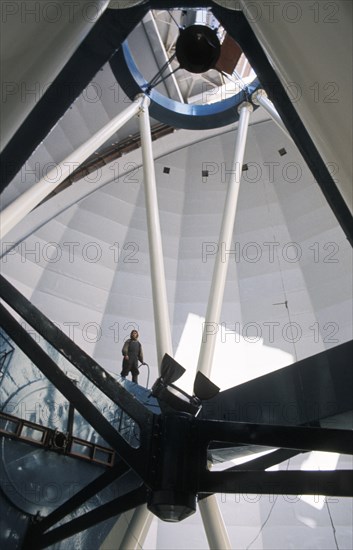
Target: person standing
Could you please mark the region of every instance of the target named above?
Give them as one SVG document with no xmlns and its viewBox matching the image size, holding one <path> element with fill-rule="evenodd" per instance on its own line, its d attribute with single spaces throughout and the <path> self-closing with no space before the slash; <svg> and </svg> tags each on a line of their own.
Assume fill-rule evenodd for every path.
<svg viewBox="0 0 353 550">
<path fill-rule="evenodd" d="M 139 338 L 139 334 L 137 330 L 132 330 L 130 334 L 130 338 L 126 340 L 122 349 L 123 359 L 122 369 L 121 376 L 126 377 L 131 371 L 132 377 L 132 381 L 136 383 L 138 382 L 138 377 L 139 373 L 138 366 L 138 361 L 143 362 L 143 353 L 142 346 L 138 339 Z"/>
</svg>

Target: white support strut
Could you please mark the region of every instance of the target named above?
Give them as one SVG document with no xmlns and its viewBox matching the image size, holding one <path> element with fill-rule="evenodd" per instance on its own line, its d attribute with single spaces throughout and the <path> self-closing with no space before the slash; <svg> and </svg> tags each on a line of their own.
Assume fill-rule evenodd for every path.
<svg viewBox="0 0 353 550">
<path fill-rule="evenodd" d="M 136 508 L 126 530 L 122 541 L 119 547 L 119 550 L 137 550 L 141 549 L 150 528 L 153 518 L 153 514 L 149 512 L 145 504 Z"/>
<path fill-rule="evenodd" d="M 289 133 L 280 116 L 272 102 L 268 99 L 267 94 L 264 89 L 259 89 L 253 93 L 251 99 L 253 103 L 257 105 L 261 105 L 271 117 L 273 120 L 286 136 L 288 138 L 293 141 Z"/>
<path fill-rule="evenodd" d="M 146 210 L 148 233 L 153 303 L 158 365 L 159 370 L 164 353 L 172 354 L 172 344 L 170 323 L 165 278 L 162 243 L 156 184 L 148 105 L 150 100 L 145 95 L 139 117 L 140 121 L 141 147 L 142 152 Z M 139 507 L 135 510 L 120 547 L 121 550 L 127 550 L 141 548 L 154 515 L 144 506 Z"/>
<path fill-rule="evenodd" d="M 233 167 L 228 188 L 223 215 L 217 251 L 207 309 L 197 369 L 199 371 L 207 377 L 210 378 L 217 335 L 217 330 L 209 331 L 209 327 L 218 326 L 220 319 L 227 273 L 229 260 L 229 255 L 224 254 L 224 250 L 228 250 L 231 248 L 240 183 L 250 114 L 253 110 L 252 104 L 244 101 L 239 107 L 240 116 L 238 126 L 235 148 Z"/>
<path fill-rule="evenodd" d="M 140 112 L 141 138 L 141 144 L 143 159 L 147 220 L 148 226 L 151 272 L 153 300 L 158 362 L 160 367 L 162 357 L 166 352 L 172 355 L 172 348 L 170 324 L 166 289 L 161 235 L 153 157 L 148 107 L 145 102 Z M 208 540 L 214 544 L 211 548 L 222 548 L 226 550 L 231 548 L 227 532 L 219 510 L 216 496 L 212 495 L 204 500 L 202 516 Z M 144 521 L 148 521 L 148 511 L 145 509 Z M 205 522 L 207 516 L 207 527 Z"/>
<path fill-rule="evenodd" d="M 91 155 L 108 139 L 135 115 L 139 112 L 143 101 L 143 97 L 139 97 L 121 113 L 116 116 L 90 138 L 67 157 L 38 182 L 12 202 L 12 203 L 3 210 L 0 216 L 0 238 L 2 238 L 61 183 L 73 172 L 73 166 L 77 168 Z"/>
<path fill-rule="evenodd" d="M 218 505 L 216 495 L 210 495 L 210 496 L 200 500 L 198 503 L 209 547 L 212 550 L 231 550 L 232 547 L 228 535 L 225 524 Z"/>
<path fill-rule="evenodd" d="M 148 106 L 149 98 L 146 97 L 139 116 L 140 120 L 141 144 L 143 163 L 143 169 L 148 233 L 152 291 L 158 365 L 159 373 L 162 360 L 165 353 L 173 355 L 170 323 L 163 256 L 162 241 L 158 205 L 156 183 L 154 164 L 150 123 Z"/>
<path fill-rule="evenodd" d="M 223 215 L 218 246 L 218 251 L 216 256 L 202 340 L 197 370 L 202 372 L 206 376 L 210 378 L 216 342 L 217 330 L 209 335 L 208 328 L 210 323 L 219 325 L 228 266 L 228 254 L 223 259 L 222 246 L 226 250 L 230 250 L 233 232 L 238 196 L 250 114 L 253 110 L 252 104 L 245 102 L 239 106 L 240 115 L 236 141 L 232 173 L 228 188 Z M 220 512 L 217 499 L 214 494 L 198 502 L 210 549 L 218 549 L 231 550 L 231 545 L 227 531 Z"/>
</svg>

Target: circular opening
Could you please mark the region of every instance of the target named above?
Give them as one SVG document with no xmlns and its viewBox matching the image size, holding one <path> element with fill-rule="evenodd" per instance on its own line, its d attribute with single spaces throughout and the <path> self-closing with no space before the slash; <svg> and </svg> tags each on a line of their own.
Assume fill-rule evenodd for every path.
<svg viewBox="0 0 353 550">
<path fill-rule="evenodd" d="M 260 84 L 240 45 L 236 41 L 236 29 L 223 27 L 210 8 L 185 9 L 181 8 L 166 10 L 150 10 L 130 34 L 127 39 L 110 61 L 111 67 L 121 87 L 131 100 L 141 93 L 148 95 L 151 101 L 149 110 L 152 118 L 175 128 L 193 129 L 210 129 L 228 125 L 239 119 L 237 107 L 243 102 L 248 100 Z"/>
</svg>

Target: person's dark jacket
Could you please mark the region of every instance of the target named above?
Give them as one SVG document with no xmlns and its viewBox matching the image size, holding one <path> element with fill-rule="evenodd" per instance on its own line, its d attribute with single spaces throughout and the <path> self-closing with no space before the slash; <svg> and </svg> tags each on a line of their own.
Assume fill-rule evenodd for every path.
<svg viewBox="0 0 353 550">
<path fill-rule="evenodd" d="M 137 340 L 129 339 L 127 339 L 124 344 L 122 349 L 122 353 L 124 357 L 129 355 L 129 363 L 131 358 L 132 360 L 132 355 L 138 359 L 142 364 L 143 362 L 143 352 L 141 343 Z M 137 346 L 137 354 L 133 353 L 132 349 L 131 349 L 136 342 Z M 132 346 L 129 346 L 131 342 Z"/>
</svg>

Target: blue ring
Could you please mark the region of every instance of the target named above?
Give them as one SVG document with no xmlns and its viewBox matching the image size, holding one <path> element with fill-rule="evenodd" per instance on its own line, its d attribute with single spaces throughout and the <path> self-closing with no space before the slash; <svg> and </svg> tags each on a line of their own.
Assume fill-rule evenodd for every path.
<svg viewBox="0 0 353 550">
<path fill-rule="evenodd" d="M 110 61 L 111 68 L 121 87 L 130 99 L 134 100 L 137 95 L 143 93 L 148 95 L 151 101 L 149 109 L 151 117 L 173 127 L 195 130 L 211 129 L 228 125 L 239 119 L 238 106 L 245 101 L 250 101 L 251 94 L 262 86 L 257 78 L 247 87 L 246 92 L 242 91 L 236 95 L 209 105 L 189 105 L 170 99 L 153 89 L 147 92 L 148 84 L 136 65 L 126 41 Z M 259 107 L 254 105 L 254 110 Z"/>
</svg>

